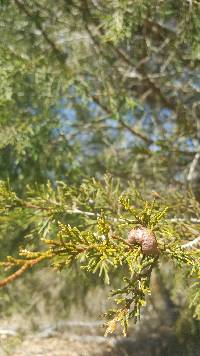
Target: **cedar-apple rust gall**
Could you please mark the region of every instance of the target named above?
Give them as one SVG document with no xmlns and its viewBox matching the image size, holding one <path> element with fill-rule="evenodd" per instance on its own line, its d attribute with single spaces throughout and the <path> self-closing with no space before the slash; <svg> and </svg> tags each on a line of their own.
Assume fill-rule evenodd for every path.
<svg viewBox="0 0 200 356">
<path fill-rule="evenodd" d="M 149 256 L 147 255 L 157 256 L 159 255 L 159 251 L 155 235 L 154 234 L 150 229 L 143 227 L 137 227 L 139 228 L 134 228 L 130 231 L 128 235 L 127 242 L 130 244 L 138 244 L 141 246 L 142 252 L 144 255 Z"/>
</svg>

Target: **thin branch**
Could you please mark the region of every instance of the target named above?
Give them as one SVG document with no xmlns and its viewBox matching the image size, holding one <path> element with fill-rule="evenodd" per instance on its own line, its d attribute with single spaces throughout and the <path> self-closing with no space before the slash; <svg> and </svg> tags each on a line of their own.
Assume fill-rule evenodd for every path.
<svg viewBox="0 0 200 356">
<path fill-rule="evenodd" d="M 149 75 L 146 74 L 142 68 L 142 66 L 138 67 L 137 66 L 136 72 L 141 75 L 143 76 L 141 80 L 146 81 L 155 94 L 160 98 L 163 104 L 174 111 L 176 110 L 176 105 L 172 102 L 166 98 L 162 91 L 152 80 Z M 133 64 L 131 60 L 123 50 L 118 48 L 116 51 L 123 61 L 132 67 L 133 67 Z"/>
<path fill-rule="evenodd" d="M 181 247 L 185 249 L 189 249 L 196 248 L 196 245 L 197 247 L 200 243 L 200 236 L 198 236 L 198 237 L 191 241 L 181 246 Z"/>
<path fill-rule="evenodd" d="M 24 261 L 24 263 L 20 269 L 19 269 L 15 272 L 9 276 L 0 281 L 0 288 L 1 288 L 12 282 L 16 279 L 20 277 L 24 272 L 31 268 L 36 264 L 42 261 L 47 258 L 49 258 L 49 256 L 41 256 L 37 258 L 29 261 Z M 23 263 L 23 260 L 22 261 Z"/>
<path fill-rule="evenodd" d="M 165 220 L 173 223 L 186 222 L 187 224 L 187 222 L 195 224 L 200 224 L 200 219 L 196 218 L 183 218 L 173 217 L 175 218 L 170 218 Z"/>
<path fill-rule="evenodd" d="M 151 144 L 154 142 L 151 139 L 141 133 L 137 131 L 132 127 L 127 124 L 123 119 L 120 119 L 118 120 L 121 126 L 127 130 L 133 135 L 138 137 L 144 141 L 149 144 Z M 100 101 L 99 97 L 95 95 L 91 95 L 92 98 L 95 103 L 103 109 L 107 114 L 112 115 L 114 115 L 113 114 L 112 110 Z"/>
<path fill-rule="evenodd" d="M 97 212 L 84 211 L 77 208 L 69 209 L 69 208 L 58 203 L 54 201 L 48 201 L 46 202 L 59 207 L 62 207 L 66 214 L 70 214 L 71 215 L 75 214 L 87 216 L 94 217 L 96 218 L 101 217 L 101 214 Z M 166 219 L 164 220 L 170 222 L 175 223 L 188 222 L 194 224 L 200 224 L 200 219 L 196 218 L 183 218 L 175 217 L 173 218 Z M 26 209 L 32 209 L 48 211 L 52 211 L 52 207 L 46 207 L 28 203 L 25 202 L 19 206 L 14 206 L 15 209 L 20 207 Z M 134 223 L 135 221 L 136 220 L 119 218 L 109 217 L 107 215 L 106 219 L 111 220 L 114 222 L 119 222 L 117 221 L 123 222 Z M 12 205 L 7 205 L 6 208 L 8 208 L 12 209 L 13 207 Z"/>
<path fill-rule="evenodd" d="M 129 132 L 138 137 L 144 141 L 148 144 L 149 144 L 149 145 L 153 143 L 153 142 L 154 141 L 140 133 L 130 126 L 124 121 L 121 119 L 120 118 L 119 122 L 121 125 L 123 127 L 129 131 Z"/>
<path fill-rule="evenodd" d="M 164 32 L 168 34 L 169 36 L 169 34 L 173 35 L 177 35 L 177 30 L 176 28 L 171 26 L 167 26 L 163 23 L 154 21 L 149 18 L 146 18 L 146 24 L 149 25 L 150 28 L 155 27 L 160 32 Z"/>
<path fill-rule="evenodd" d="M 66 55 L 62 50 L 58 49 L 54 41 L 49 37 L 47 33 L 43 28 L 41 24 L 35 20 L 32 12 L 19 0 L 14 0 L 19 9 L 20 9 L 34 22 L 36 26 L 41 32 L 43 36 L 46 41 L 51 47 L 54 53 L 56 54 L 59 61 L 63 60 L 64 56 L 66 59 Z M 144 135 L 140 133 L 130 126 L 125 122 L 121 119 L 119 121 L 121 126 L 127 130 L 133 135 L 138 137 L 144 141 L 150 145 L 153 141 Z M 97 96 L 89 94 L 92 98 L 103 110 L 104 111 L 110 115 L 113 115 L 113 113 L 106 105 L 101 102 Z"/>
<path fill-rule="evenodd" d="M 27 264 L 25 264 L 19 269 L 14 273 L 0 281 L 0 288 L 1 288 L 10 283 L 21 276 L 26 270 L 30 268 L 29 264 L 25 263 Z"/>
<path fill-rule="evenodd" d="M 34 14 L 19 0 L 14 0 L 17 7 L 31 19 L 34 23 L 36 27 L 42 34 L 47 43 L 48 43 L 53 51 L 59 59 L 59 60 L 63 59 L 67 57 L 66 53 L 65 53 L 57 47 L 56 43 L 51 39 L 40 23 L 41 22 L 36 21 Z"/>
</svg>

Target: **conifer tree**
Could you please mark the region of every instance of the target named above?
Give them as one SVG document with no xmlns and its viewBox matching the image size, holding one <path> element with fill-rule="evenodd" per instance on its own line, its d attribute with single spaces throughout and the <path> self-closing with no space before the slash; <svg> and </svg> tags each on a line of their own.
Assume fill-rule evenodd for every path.
<svg viewBox="0 0 200 356">
<path fill-rule="evenodd" d="M 200 5 L 199 1 L 99 0 L 26 0 L 5 1 L 0 2 L 0 33 L 2 40 L 0 47 L 1 74 L 0 95 L 0 166 L 1 170 L 0 203 L 2 271 L 3 275 L 0 283 L 2 287 L 13 281 L 35 265 L 50 265 L 58 270 L 72 268 L 75 263 L 87 273 L 95 273 L 107 283 L 112 285 L 112 275 L 117 272 L 120 277 L 119 287 L 111 292 L 115 305 L 107 313 L 107 325 L 106 334 L 114 332 L 118 322 L 126 336 L 129 319 L 137 321 L 151 291 L 151 278 L 153 269 L 165 275 L 166 265 L 170 264 L 174 274 L 187 289 L 181 309 L 192 311 L 193 318 L 200 319 L 199 269 L 200 213 L 199 197 L 200 163 L 199 79 L 198 67 L 200 56 L 199 38 L 200 32 Z M 167 282 L 175 295 L 179 295 L 176 286 Z"/>
</svg>

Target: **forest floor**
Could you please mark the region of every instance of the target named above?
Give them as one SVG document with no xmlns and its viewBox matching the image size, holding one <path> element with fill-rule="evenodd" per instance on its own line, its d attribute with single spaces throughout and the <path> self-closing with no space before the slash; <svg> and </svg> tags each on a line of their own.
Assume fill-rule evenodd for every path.
<svg viewBox="0 0 200 356">
<path fill-rule="evenodd" d="M 86 322 L 79 323 L 71 322 L 67 322 L 56 327 L 47 327 L 42 330 L 33 333 L 21 334 L 17 331 L 7 328 L 0 328 L 0 356 L 112 356 L 178 356 L 182 354 L 173 350 L 173 354 L 171 351 L 171 347 L 172 341 L 168 334 L 166 337 L 158 337 L 157 335 L 153 334 L 143 337 L 133 336 L 126 338 L 118 336 L 105 338 L 102 333 L 102 329 L 98 323 Z"/>
</svg>

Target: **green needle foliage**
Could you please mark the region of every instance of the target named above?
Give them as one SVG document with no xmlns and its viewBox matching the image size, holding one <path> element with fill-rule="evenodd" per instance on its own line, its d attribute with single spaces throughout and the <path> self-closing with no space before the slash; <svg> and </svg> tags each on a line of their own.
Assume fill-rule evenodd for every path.
<svg viewBox="0 0 200 356">
<path fill-rule="evenodd" d="M 107 312 L 107 334 L 113 332 L 119 322 L 126 335 L 129 319 L 139 320 L 144 304 L 150 301 L 149 295 L 153 288 L 152 278 L 154 272 L 161 275 L 163 293 L 178 309 L 177 330 L 190 321 L 197 326 L 193 318 L 200 319 L 199 302 L 200 182 L 200 136 L 199 103 L 200 81 L 199 72 L 200 50 L 200 2 L 196 0 L 40 0 L 0 0 L 0 181 L 0 233 L 1 277 L 0 286 L 5 286 L 39 263 L 60 270 L 80 267 L 84 276 L 92 275 L 91 283 L 102 280 L 116 290 L 111 291 L 112 309 Z M 130 243 L 129 232 L 134 229 L 146 229 L 157 245 L 157 254 L 145 253 L 141 242 Z M 82 281 L 73 271 L 74 285 L 80 285 Z"/>
<path fill-rule="evenodd" d="M 49 184 L 37 188 L 38 194 L 28 187 L 25 198 L 21 199 L 2 181 L 0 192 L 1 216 L 4 220 L 5 225 L 7 218 L 11 224 L 16 215 L 20 219 L 20 215 L 25 216 L 26 223 L 30 230 L 28 236 L 30 240 L 36 235 L 37 240 L 31 248 L 19 248 L 19 256 L 15 257 L 8 256 L 6 262 L 1 262 L 1 266 L 15 271 L 0 282 L 1 287 L 17 278 L 24 272 L 36 264 L 45 260 L 54 268 L 60 270 L 72 267 L 76 263 L 85 271 L 97 274 L 104 279 L 105 283 L 110 284 L 111 277 L 114 271 L 119 271 L 121 278 L 120 288 L 110 292 L 116 306 L 106 313 L 107 321 L 106 335 L 115 331 L 117 323 L 121 324 L 124 335 L 127 334 L 128 323 L 130 318 L 137 322 L 140 318 L 141 308 L 146 304 L 147 296 L 151 293 L 150 284 L 152 270 L 164 260 L 171 261 L 179 268 L 184 268 L 190 270 L 190 278 L 194 280 L 192 287 L 193 295 L 190 305 L 194 310 L 194 314 L 198 317 L 199 299 L 199 291 L 194 292 L 197 286 L 199 275 L 199 251 L 188 252 L 175 237 L 179 232 L 180 227 L 178 223 L 173 223 L 167 218 L 167 214 L 170 209 L 161 205 L 155 198 L 151 201 L 143 199 L 141 195 L 132 187 L 123 192 L 119 182 L 106 176 L 104 181 L 98 182 L 94 180 L 86 181 L 75 191 L 63 183 L 56 182 L 58 187 L 54 188 Z M 142 252 L 141 245 L 129 243 L 127 237 L 130 230 L 139 227 L 145 227 L 155 234 L 158 243 L 159 255 L 154 256 L 150 253 L 146 255 Z M 70 225 L 67 221 L 73 220 L 75 214 L 79 216 L 79 226 L 74 226 L 73 222 Z"/>
</svg>

